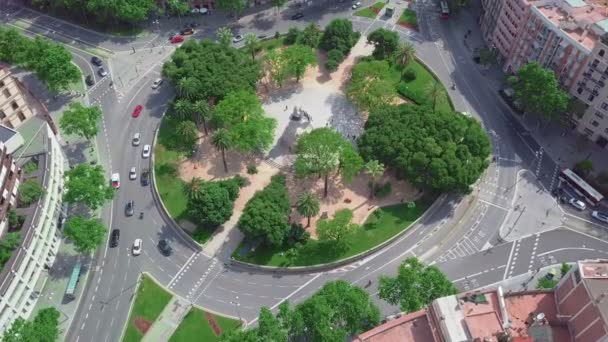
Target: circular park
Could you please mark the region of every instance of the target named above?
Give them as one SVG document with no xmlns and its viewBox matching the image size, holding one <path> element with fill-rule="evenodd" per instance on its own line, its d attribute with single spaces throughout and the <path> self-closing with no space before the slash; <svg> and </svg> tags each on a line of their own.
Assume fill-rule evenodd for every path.
<svg viewBox="0 0 608 342">
<path fill-rule="evenodd" d="M 404 232 L 427 210 L 440 193 L 467 192 L 487 166 L 491 143 L 479 123 L 454 111 L 443 86 L 423 63 L 416 59 L 414 45 L 400 43 L 397 33 L 379 28 L 362 38 L 347 19 L 336 19 L 323 29 L 312 24 L 300 31 L 292 27 L 287 34 L 261 41 L 253 34 L 245 35 L 244 46 L 238 50 L 231 46 L 231 32 L 218 31 L 218 41 L 186 41 L 163 67 L 163 74 L 176 88 L 177 94 L 163 120 L 156 139 L 154 161 L 155 186 L 169 215 L 199 244 L 210 244 L 214 239 L 239 238 L 231 251 L 233 260 L 259 265 L 279 267 L 308 266 L 331 263 L 360 255 L 381 245 Z"/>
</svg>

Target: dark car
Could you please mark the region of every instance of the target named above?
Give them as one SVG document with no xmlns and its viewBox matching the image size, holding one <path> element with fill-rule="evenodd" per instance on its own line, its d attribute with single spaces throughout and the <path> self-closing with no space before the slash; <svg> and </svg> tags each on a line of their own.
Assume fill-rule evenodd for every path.
<svg viewBox="0 0 608 342">
<path fill-rule="evenodd" d="M 95 85 L 94 84 L 95 82 L 91 75 L 87 75 L 85 79 L 85 83 L 89 86 Z"/>
<path fill-rule="evenodd" d="M 297 20 L 303 18 L 304 14 L 300 12 L 299 12 L 295 14 L 290 18 L 293 20 Z"/>
<path fill-rule="evenodd" d="M 107 71 L 102 67 L 101 66 L 98 70 L 98 72 L 99 76 L 104 77 L 108 75 Z"/>
<path fill-rule="evenodd" d="M 128 202 L 127 203 L 125 208 L 125 212 L 126 216 L 132 216 L 134 213 L 134 201 L 132 200 Z"/>
<path fill-rule="evenodd" d="M 182 35 L 190 35 L 194 33 L 194 29 L 192 28 L 187 28 L 183 29 L 180 33 Z"/>
<path fill-rule="evenodd" d="M 171 255 L 172 251 L 172 249 L 167 240 L 163 239 L 161 239 L 160 241 L 159 239 L 158 247 L 159 249 L 163 255 L 167 256 Z"/>
<path fill-rule="evenodd" d="M 114 229 L 111 234 L 110 245 L 110 247 L 117 247 L 119 242 L 120 235 L 120 231 L 118 229 Z"/>
<path fill-rule="evenodd" d="M 148 169 L 144 169 L 141 175 L 141 182 L 142 186 L 148 186 L 149 184 L 149 171 Z"/>
<path fill-rule="evenodd" d="M 97 66 L 101 66 L 102 64 L 102 60 L 99 58 L 95 56 L 94 55 L 91 59 L 91 63 Z"/>
</svg>

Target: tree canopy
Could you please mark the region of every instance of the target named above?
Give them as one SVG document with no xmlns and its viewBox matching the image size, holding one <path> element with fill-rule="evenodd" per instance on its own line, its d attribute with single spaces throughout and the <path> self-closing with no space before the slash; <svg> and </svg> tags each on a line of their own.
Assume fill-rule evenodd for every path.
<svg viewBox="0 0 608 342">
<path fill-rule="evenodd" d="M 64 173 L 65 181 L 64 199 L 67 203 L 74 204 L 84 204 L 92 210 L 95 210 L 103 205 L 107 201 L 112 199 L 114 195 L 114 189 L 108 184 L 110 180 L 107 179 L 101 166 L 97 165 L 93 166 L 86 163 L 76 164 L 74 168 Z"/>
<path fill-rule="evenodd" d="M 106 231 L 106 229 L 100 221 L 96 219 L 88 219 L 82 216 L 72 216 L 66 223 L 64 234 L 66 237 L 74 242 L 75 248 L 79 253 L 90 253 L 96 250 L 97 247 L 103 243 Z"/>
<path fill-rule="evenodd" d="M 142 21 L 148 18 L 149 13 L 156 8 L 156 1 L 152 0 L 124 0 L 118 1 L 96 0 L 63 0 L 59 1 L 53 0 L 33 0 L 32 4 L 43 9 L 51 8 L 56 11 L 64 11 L 81 17 L 83 13 L 88 17 L 101 23 L 110 24 L 114 24 L 118 21 L 124 23 L 133 23 Z"/>
<path fill-rule="evenodd" d="M 368 111 L 379 106 L 392 102 L 396 95 L 395 86 L 399 80 L 393 78 L 388 61 L 382 60 L 380 61 L 362 61 L 356 64 L 353 69 L 351 79 L 347 87 L 347 97 L 362 109 Z"/>
<path fill-rule="evenodd" d="M 261 75 L 260 68 L 257 62 L 251 59 L 247 53 L 229 46 L 225 46 L 206 40 L 199 42 L 189 40 L 178 48 L 167 63 L 163 67 L 163 75 L 179 88 L 179 80 L 191 78 L 197 82 L 192 81 L 190 93 L 193 99 L 198 99 L 218 101 L 224 98 L 228 93 L 243 90 L 254 92 L 256 83 Z"/>
<path fill-rule="evenodd" d="M 314 129 L 309 132 L 302 134 L 297 141 L 296 150 L 297 157 L 295 163 L 295 169 L 297 177 L 302 177 L 313 175 L 324 178 L 324 196 L 327 196 L 328 190 L 328 180 L 330 173 L 338 170 L 346 181 L 350 181 L 360 171 L 363 166 L 363 161 L 354 148 L 352 144 L 348 141 L 338 132 L 332 128 L 325 127 Z"/>
<path fill-rule="evenodd" d="M 369 44 L 373 44 L 375 48 L 374 47 L 373 55 L 375 59 L 382 60 L 392 56 L 398 50 L 399 46 L 399 36 L 396 31 L 387 30 L 383 28 L 379 28 L 372 32 L 367 36 L 367 40 Z"/>
<path fill-rule="evenodd" d="M 61 118 L 59 123 L 63 132 L 67 134 L 76 134 L 88 140 L 89 140 L 97 135 L 99 122 L 102 116 L 102 113 L 100 108 L 96 106 L 92 107 L 85 107 L 79 102 L 72 102 Z"/>
<path fill-rule="evenodd" d="M 59 320 L 60 314 L 58 310 L 52 307 L 42 309 L 38 312 L 32 321 L 27 321 L 21 318 L 17 318 L 10 327 L 4 333 L 1 340 L 4 342 L 19 342 L 26 341 L 49 342 L 56 342 L 59 338 Z"/>
<path fill-rule="evenodd" d="M 515 76 L 511 76 L 508 80 L 515 92 L 515 98 L 520 101 L 526 111 L 539 116 L 545 120 L 548 121 L 558 118 L 567 109 L 569 98 L 567 93 L 560 89 L 554 73 L 551 69 L 545 69 L 536 62 L 532 62 L 521 67 Z"/>
<path fill-rule="evenodd" d="M 228 190 L 223 187 L 219 182 L 205 182 L 200 190 L 200 194 L 195 197 L 191 197 L 188 202 L 188 209 L 191 217 L 196 218 L 196 220 L 206 227 L 216 227 L 222 224 L 228 220 L 232 214 L 233 210 L 233 199 L 231 199 Z"/>
<path fill-rule="evenodd" d="M 399 305 L 401 310 L 409 313 L 416 311 L 430 304 L 434 299 L 450 295 L 456 294 L 457 290 L 449 279 L 435 266 L 426 266 L 419 261 L 416 257 L 409 257 L 400 264 L 397 277 L 382 276 L 380 279 L 378 296 L 382 299 L 393 305 Z"/>
<path fill-rule="evenodd" d="M 228 11 L 236 15 L 238 15 L 245 9 L 249 2 L 248 0 L 218 0 L 216 3 L 217 8 L 227 11 Z"/>
<path fill-rule="evenodd" d="M 338 18 L 339 19 L 334 19 L 326 26 L 320 41 L 320 46 L 323 50 L 328 51 L 335 49 L 340 50 L 345 57 L 349 53 L 351 48 L 355 45 L 360 36 L 360 33 L 353 30 L 352 22 L 350 20 Z"/>
<path fill-rule="evenodd" d="M 316 57 L 314 52 L 311 47 L 304 45 L 296 44 L 290 46 L 286 48 L 283 52 L 290 74 L 296 77 L 297 83 L 304 74 L 309 65 L 314 65 L 316 61 Z"/>
<path fill-rule="evenodd" d="M 416 186 L 439 192 L 448 191 L 469 192 L 471 184 L 476 181 L 487 166 L 491 148 L 489 139 L 478 122 L 457 113 L 445 112 L 432 112 L 430 108 L 407 105 L 378 107 L 371 112 L 365 126 L 364 134 L 359 139 L 359 151 L 365 160 L 375 159 L 387 166 L 393 167 L 398 173 Z"/>
<path fill-rule="evenodd" d="M 325 219 L 317 221 L 317 230 L 319 241 L 324 242 L 332 242 L 336 245 L 340 245 L 345 237 L 357 226 L 352 223 L 353 213 L 350 209 L 342 209 L 335 212 L 334 219 Z"/>
</svg>

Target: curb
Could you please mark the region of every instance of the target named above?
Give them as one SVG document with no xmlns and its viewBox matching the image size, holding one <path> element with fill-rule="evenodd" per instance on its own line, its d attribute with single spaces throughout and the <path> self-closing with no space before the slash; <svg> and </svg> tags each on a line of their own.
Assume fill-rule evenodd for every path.
<svg viewBox="0 0 608 342">
<path fill-rule="evenodd" d="M 150 276 L 147 272 L 140 272 L 140 273 L 137 279 L 137 285 L 135 288 L 134 296 L 132 299 L 129 307 L 127 320 L 123 326 L 122 331 L 120 337 L 120 341 L 124 341 L 124 336 L 126 332 L 127 327 L 128 327 L 132 311 L 136 297 L 138 291 L 140 286 L 142 277 L 144 273 L 148 276 Z M 157 281 L 153 278 L 149 277 L 155 282 Z"/>
<path fill-rule="evenodd" d="M 386 247 L 401 237 L 405 236 L 414 230 L 406 228 L 415 226 L 420 220 L 421 220 L 435 211 L 446 200 L 447 196 L 446 194 L 442 194 L 431 204 L 423 214 L 408 226 L 398 233 L 387 240 L 367 250 L 353 256 L 333 262 L 322 264 L 309 266 L 287 267 L 265 266 L 253 264 L 231 258 L 231 264 L 243 267 L 248 269 L 260 271 L 273 272 L 281 271 L 283 273 L 306 273 L 330 270 L 353 262 L 364 258 Z"/>
</svg>

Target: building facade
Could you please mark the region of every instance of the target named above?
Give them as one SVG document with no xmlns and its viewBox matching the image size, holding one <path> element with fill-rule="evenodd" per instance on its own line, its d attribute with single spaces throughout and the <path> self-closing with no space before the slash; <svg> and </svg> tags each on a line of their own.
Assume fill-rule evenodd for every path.
<svg viewBox="0 0 608 342">
<path fill-rule="evenodd" d="M 16 128 L 33 115 L 32 111 L 27 104 L 26 98 L 18 82 L 11 74 L 7 68 L 0 68 L 0 123 L 10 128 Z"/>
<path fill-rule="evenodd" d="M 0 241 L 5 234 L 8 228 L 8 219 L 7 215 L 9 210 L 15 206 L 18 188 L 19 187 L 22 174 L 21 169 L 17 167 L 13 159 L 13 155 L 8 152 L 8 148 L 4 142 L 0 141 L 0 191 L 1 195 L 0 200 Z"/>
<path fill-rule="evenodd" d="M 29 318 L 37 299 L 35 288 L 44 277 L 43 271 L 52 265 L 60 244 L 60 239 L 57 235 L 57 222 L 61 212 L 63 180 L 63 175 L 66 163 L 61 147 L 49 126 L 45 123 L 34 139 L 39 139 L 44 150 L 32 154 L 22 155 L 19 160 L 36 160 L 38 164 L 38 169 L 34 175 L 29 175 L 30 179 L 36 177 L 44 189 L 44 193 L 37 202 L 32 204 L 24 210 L 29 211 L 21 229 L 21 246 L 13 254 L 0 273 L 0 332 L 8 328 L 16 318 Z"/>
</svg>

